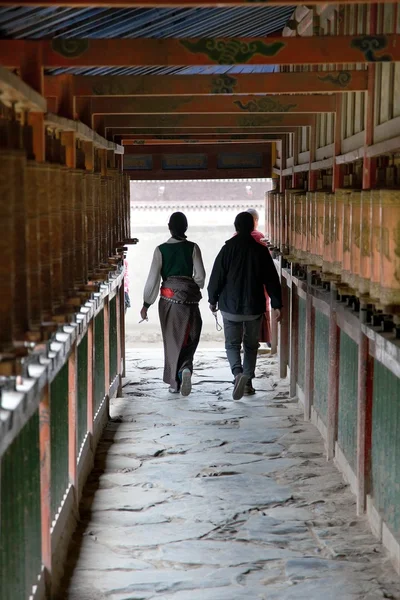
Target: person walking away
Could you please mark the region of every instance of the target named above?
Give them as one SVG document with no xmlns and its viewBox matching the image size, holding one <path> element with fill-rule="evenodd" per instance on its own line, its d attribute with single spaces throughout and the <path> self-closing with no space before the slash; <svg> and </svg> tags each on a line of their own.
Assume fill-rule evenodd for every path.
<svg viewBox="0 0 400 600">
<path fill-rule="evenodd" d="M 202 326 L 202 322 L 199 305 L 202 296 L 200 291 L 205 285 L 205 272 L 201 252 L 197 244 L 187 240 L 186 234 L 188 223 L 185 215 L 179 212 L 172 214 L 169 221 L 170 239 L 156 248 L 144 292 L 144 300 L 140 318 L 147 320 L 148 310 L 157 298 L 160 284 L 162 280 L 159 304 L 159 312 L 164 348 L 164 382 L 169 384 L 170 393 L 181 393 L 183 397 L 190 394 L 192 385 L 193 359 L 199 342 Z"/>
<path fill-rule="evenodd" d="M 266 302 L 266 308 L 261 320 L 261 327 L 260 342 L 266 344 L 267 348 L 271 348 L 271 322 L 270 299 L 267 292 L 264 286 L 264 290 Z M 257 210 L 253 208 L 250 208 L 246 211 L 253 216 L 254 224 L 254 229 L 252 233 L 253 238 L 258 242 L 266 246 L 265 234 L 264 234 L 258 230 L 259 219 L 259 215 Z"/>
<path fill-rule="evenodd" d="M 239 400 L 244 394 L 251 395 L 255 393 L 252 383 L 255 373 L 262 316 L 265 310 L 264 285 L 267 289 L 278 323 L 281 319 L 282 298 L 279 277 L 268 249 L 253 238 L 254 222 L 252 215 L 247 212 L 241 212 L 235 219 L 236 236 L 227 241 L 217 256 L 212 271 L 208 287 L 208 295 L 210 310 L 214 312 L 219 309 L 223 317 L 227 357 L 234 377 L 233 400 Z M 244 359 L 242 365 L 241 352 L 242 342 L 244 349 Z"/>
</svg>

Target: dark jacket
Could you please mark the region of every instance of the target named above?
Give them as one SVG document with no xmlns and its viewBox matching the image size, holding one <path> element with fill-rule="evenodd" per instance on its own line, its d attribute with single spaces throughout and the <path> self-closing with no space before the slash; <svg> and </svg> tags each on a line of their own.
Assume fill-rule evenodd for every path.
<svg viewBox="0 0 400 600">
<path fill-rule="evenodd" d="M 270 297 L 272 308 L 278 309 L 282 307 L 281 288 L 278 274 L 268 249 L 255 241 L 251 235 L 239 234 L 226 242 L 215 260 L 208 287 L 209 301 L 210 305 L 217 305 L 221 311 L 233 314 L 244 315 L 257 315 L 265 312 L 266 306 L 264 291 L 264 284 Z"/>
</svg>

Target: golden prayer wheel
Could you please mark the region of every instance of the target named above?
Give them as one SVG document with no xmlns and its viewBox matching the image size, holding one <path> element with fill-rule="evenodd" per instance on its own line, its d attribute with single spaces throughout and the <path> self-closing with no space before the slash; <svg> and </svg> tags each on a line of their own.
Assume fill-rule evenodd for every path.
<svg viewBox="0 0 400 600">
<path fill-rule="evenodd" d="M 315 262 L 317 266 L 322 266 L 323 262 L 324 235 L 324 212 L 325 192 L 315 192 L 315 199 L 316 233 L 316 243 Z"/>
<path fill-rule="evenodd" d="M 334 197 L 333 194 L 326 193 L 324 199 L 323 231 L 323 260 L 322 269 L 324 273 L 329 274 L 333 272 L 333 253 L 334 231 L 334 206 L 333 201 Z"/>
<path fill-rule="evenodd" d="M 380 300 L 382 305 L 386 307 L 391 306 L 400 306 L 400 190 L 381 190 L 380 198 L 381 218 L 381 267 L 380 290 Z"/>
<path fill-rule="evenodd" d="M 371 192 L 370 190 L 363 190 L 361 194 L 361 210 L 360 221 L 361 225 L 360 240 L 360 272 L 358 290 L 361 298 L 368 298 L 370 294 L 371 274 L 372 252 L 372 228 L 373 224 L 372 215 Z"/>
<path fill-rule="evenodd" d="M 94 203 L 94 181 L 95 175 L 91 173 L 85 173 L 84 177 L 84 181 L 86 204 L 86 221 L 85 228 L 86 226 L 87 249 L 87 256 L 88 274 L 92 274 L 95 268 L 94 246 L 95 226 Z"/>
<path fill-rule="evenodd" d="M 370 198 L 371 208 L 371 233 L 372 237 L 371 262 L 371 273 L 369 293 L 373 302 L 376 303 L 379 301 L 380 291 L 381 269 L 381 219 L 380 196 L 380 190 L 371 190 Z"/>
<path fill-rule="evenodd" d="M 342 262 L 342 274 L 341 278 L 343 283 L 349 285 L 351 272 L 350 243 L 350 191 L 344 191 L 343 196 L 343 225 L 342 230 L 343 232 L 342 237 L 343 241 Z"/>
<path fill-rule="evenodd" d="M 350 277 L 349 281 L 350 287 L 354 290 L 358 290 L 359 286 L 361 249 L 361 191 L 352 191 L 350 198 Z"/>
<path fill-rule="evenodd" d="M 334 235 L 333 258 L 333 273 L 339 276 L 342 275 L 343 251 L 343 214 L 344 196 L 349 193 L 345 190 L 338 189 L 335 193 L 334 212 Z"/>
<path fill-rule="evenodd" d="M 268 240 L 270 240 L 270 201 L 271 203 L 270 196 L 270 192 L 268 191 L 269 192 L 265 192 L 265 235 Z M 124 218 L 124 211 L 125 197 L 123 195 L 122 200 L 122 218 L 120 222 L 120 223 L 123 222 Z M 123 193 L 124 194 L 124 188 L 123 186 L 122 195 Z M 119 231 L 118 233 L 119 237 L 121 234 Z M 120 236 L 118 239 L 122 239 Z"/>
<path fill-rule="evenodd" d="M 302 218 L 303 200 L 304 196 L 300 194 L 293 194 L 294 204 L 293 202 L 294 216 L 294 255 L 299 262 L 302 258 Z"/>
</svg>

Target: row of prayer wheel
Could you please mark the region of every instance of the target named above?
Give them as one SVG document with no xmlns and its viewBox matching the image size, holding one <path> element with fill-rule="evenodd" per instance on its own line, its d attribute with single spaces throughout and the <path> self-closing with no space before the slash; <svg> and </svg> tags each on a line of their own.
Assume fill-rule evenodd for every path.
<svg viewBox="0 0 400 600">
<path fill-rule="evenodd" d="M 79 169 L 72 169 L 58 164 L 38 163 L 26 159 L 26 151 L 1 148 L 0 153 L 0 209 L 2 217 L 2 231 L 0 242 L 2 259 L 1 263 L 2 299 L 0 305 L 0 351 L 11 351 L 16 342 L 44 340 L 44 327 L 65 320 L 90 294 L 90 282 L 106 280 L 114 262 L 118 262 L 116 251 L 118 241 L 129 238 L 129 178 L 117 169 L 108 169 L 106 176 Z"/>
<path fill-rule="evenodd" d="M 266 229 L 272 247 L 281 252 L 288 261 L 312 266 L 320 270 L 323 278 L 337 281 L 344 291 L 380 308 L 398 311 L 400 306 L 400 190 L 359 190 L 339 189 L 335 193 L 321 192 L 305 192 L 301 190 L 287 190 L 284 194 L 272 192 L 267 193 L 266 220 Z"/>
</svg>

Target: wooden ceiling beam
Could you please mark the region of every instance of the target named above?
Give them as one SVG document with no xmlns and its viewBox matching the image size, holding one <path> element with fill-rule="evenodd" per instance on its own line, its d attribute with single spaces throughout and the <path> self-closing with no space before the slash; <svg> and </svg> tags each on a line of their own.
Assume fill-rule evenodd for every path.
<svg viewBox="0 0 400 600">
<path fill-rule="evenodd" d="M 89 108 L 90 115 L 150 115 L 185 114 L 189 115 L 234 114 L 282 114 L 326 113 L 335 112 L 336 106 L 336 98 L 335 94 L 327 95 L 284 95 L 262 96 L 224 96 L 218 95 L 206 97 L 177 96 L 140 98 L 107 97 L 85 98 L 76 98 L 75 103 L 76 113 L 79 117 L 86 114 Z"/>
<path fill-rule="evenodd" d="M 24 55 L 39 47 L 45 68 L 76 67 L 178 66 L 205 65 L 266 64 L 274 65 L 301 64 L 359 63 L 400 61 L 400 34 L 367 35 L 334 36 L 276 37 L 242 38 L 176 39 L 151 39 L 147 38 L 125 39 L 94 39 L 88 40 L 55 38 L 51 40 L 0 40 L 0 64 L 7 67 L 18 67 Z"/>
<path fill-rule="evenodd" d="M 344 70 L 324 72 L 305 72 L 253 74 L 185 75 L 112 76 L 73 76 L 69 75 L 45 76 L 45 97 L 60 97 L 68 82 L 72 89 L 71 93 L 75 96 L 174 96 L 187 95 L 191 96 L 241 94 L 322 93 L 333 92 L 366 91 L 368 82 L 368 74 L 366 70 Z"/>
</svg>

